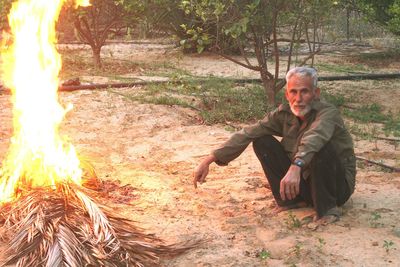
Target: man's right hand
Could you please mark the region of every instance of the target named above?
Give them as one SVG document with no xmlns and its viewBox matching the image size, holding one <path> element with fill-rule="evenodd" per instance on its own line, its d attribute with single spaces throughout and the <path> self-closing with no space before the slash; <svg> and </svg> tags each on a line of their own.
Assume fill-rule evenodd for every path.
<svg viewBox="0 0 400 267">
<path fill-rule="evenodd" d="M 204 183 L 209 172 L 209 165 L 216 160 L 215 156 L 211 154 L 212 155 L 207 156 L 197 167 L 194 171 L 194 176 L 193 183 L 195 188 L 197 188 L 197 183 L 201 183 L 200 184 Z"/>
</svg>

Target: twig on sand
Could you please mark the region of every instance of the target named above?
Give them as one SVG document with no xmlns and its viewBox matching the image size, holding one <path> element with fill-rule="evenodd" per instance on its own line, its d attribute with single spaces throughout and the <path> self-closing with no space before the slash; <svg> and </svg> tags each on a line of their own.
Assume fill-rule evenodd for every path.
<svg viewBox="0 0 400 267">
<path fill-rule="evenodd" d="M 373 164 L 386 168 L 394 172 L 400 172 L 400 168 L 387 165 L 383 163 L 374 161 L 358 156 L 355 157 L 359 160 L 360 160 Z"/>
</svg>

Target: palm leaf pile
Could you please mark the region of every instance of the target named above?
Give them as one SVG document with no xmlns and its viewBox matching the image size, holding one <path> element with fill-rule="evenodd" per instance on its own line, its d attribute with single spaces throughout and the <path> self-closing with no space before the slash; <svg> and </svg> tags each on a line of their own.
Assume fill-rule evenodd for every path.
<svg viewBox="0 0 400 267">
<path fill-rule="evenodd" d="M 143 229 L 136 227 L 132 221 L 115 216 L 115 212 L 104 205 L 95 204 L 101 202 L 96 191 L 73 184 L 60 183 L 56 188 L 37 188 L 25 192 L 21 189 L 19 198 L 0 207 L 0 220 L 3 225 L 0 229 L 1 237 L 9 242 L 5 257 L 2 262 L 2 266 L 13 264 L 17 266 L 72 266 L 160 266 L 160 258 L 175 256 L 199 245 L 198 241 L 182 244 L 164 245 L 162 241 L 153 235 L 144 233 Z"/>
</svg>

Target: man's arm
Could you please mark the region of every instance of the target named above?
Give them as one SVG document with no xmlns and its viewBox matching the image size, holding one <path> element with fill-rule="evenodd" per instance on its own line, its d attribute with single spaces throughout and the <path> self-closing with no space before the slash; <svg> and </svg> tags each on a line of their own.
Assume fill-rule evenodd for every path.
<svg viewBox="0 0 400 267">
<path fill-rule="evenodd" d="M 203 184 L 209 171 L 209 165 L 214 162 L 218 165 L 223 166 L 227 165 L 231 161 L 238 157 L 252 141 L 259 137 L 266 135 L 281 135 L 282 129 L 282 123 L 278 113 L 278 108 L 274 111 L 269 113 L 264 119 L 253 125 L 246 127 L 232 135 L 227 142 L 226 142 L 220 147 L 216 149 L 200 163 L 194 172 L 194 178 L 193 182 L 196 189 L 197 187 L 197 183 Z"/>
<path fill-rule="evenodd" d="M 197 183 L 203 184 L 206 180 L 206 176 L 207 176 L 209 172 L 209 168 L 210 164 L 216 161 L 216 158 L 212 153 L 202 160 L 202 161 L 195 170 L 194 173 L 194 178 L 193 183 L 195 188 L 197 188 Z"/>
<path fill-rule="evenodd" d="M 240 156 L 250 143 L 261 136 L 270 135 L 282 136 L 282 128 L 283 114 L 279 114 L 278 108 L 277 110 L 271 112 L 265 117 L 261 120 L 254 124 L 246 127 L 232 135 L 227 142 L 226 142 L 220 147 L 216 149 L 212 152 L 216 158 L 216 164 L 223 166 L 227 165 L 231 161 L 235 159 Z"/>
</svg>

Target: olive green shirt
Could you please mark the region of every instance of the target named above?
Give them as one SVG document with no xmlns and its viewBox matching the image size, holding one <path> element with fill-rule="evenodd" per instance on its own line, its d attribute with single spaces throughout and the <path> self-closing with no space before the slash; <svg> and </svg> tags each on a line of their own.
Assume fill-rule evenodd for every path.
<svg viewBox="0 0 400 267">
<path fill-rule="evenodd" d="M 354 146 L 351 136 L 345 127 L 343 120 L 338 109 L 333 105 L 317 100 L 312 102 L 310 112 L 305 116 L 305 120 L 301 121 L 292 113 L 288 104 L 282 104 L 275 110 L 269 113 L 266 117 L 255 124 L 244 128 L 231 136 L 231 138 L 220 147 L 211 153 L 215 156 L 217 165 L 226 165 L 231 161 L 239 156 L 253 140 L 266 135 L 282 136 L 281 144 L 291 160 L 298 158 L 303 160 L 306 164 L 304 169 L 306 170 L 314 155 L 330 140 L 339 158 L 344 165 L 346 179 L 352 192 L 354 191 L 356 170 L 356 160 L 354 154 Z"/>
</svg>

